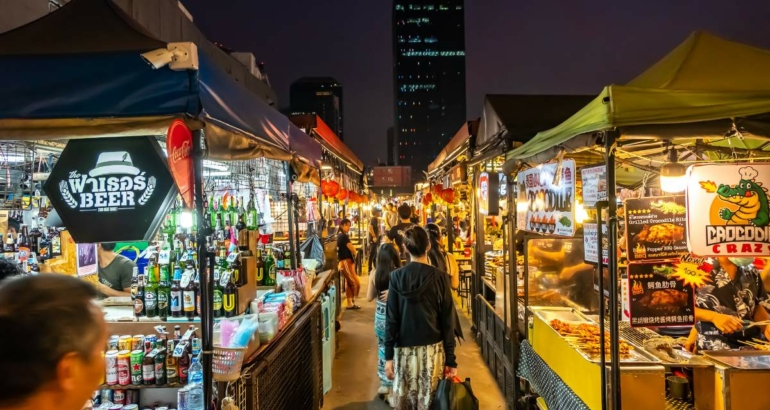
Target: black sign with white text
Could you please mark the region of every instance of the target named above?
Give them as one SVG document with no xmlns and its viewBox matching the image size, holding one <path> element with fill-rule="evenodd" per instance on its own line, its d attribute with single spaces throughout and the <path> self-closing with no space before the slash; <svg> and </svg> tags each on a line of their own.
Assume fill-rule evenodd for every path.
<svg viewBox="0 0 770 410">
<path fill-rule="evenodd" d="M 150 240 L 163 219 L 177 193 L 162 150 L 155 137 L 116 137 L 72 140 L 68 142 L 44 187 L 46 194 L 75 241 L 79 243 L 88 243 Z"/>
</svg>

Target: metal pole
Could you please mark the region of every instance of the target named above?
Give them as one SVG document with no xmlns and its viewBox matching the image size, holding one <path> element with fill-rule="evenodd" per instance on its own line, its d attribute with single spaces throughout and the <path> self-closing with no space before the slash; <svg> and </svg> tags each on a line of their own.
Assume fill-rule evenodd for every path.
<svg viewBox="0 0 770 410">
<path fill-rule="evenodd" d="M 596 223 L 598 227 L 597 238 L 599 253 L 599 262 L 597 266 L 598 273 L 599 315 L 599 330 L 600 361 L 601 405 L 601 409 L 607 409 L 607 386 L 606 377 L 607 373 L 606 362 L 605 331 L 605 316 L 603 265 L 603 248 L 602 244 L 603 238 L 602 226 L 603 222 L 602 217 L 602 211 L 608 207 L 608 201 L 600 201 L 596 203 L 597 217 Z"/>
<path fill-rule="evenodd" d="M 517 215 L 516 210 L 516 198 L 513 191 L 513 178 L 506 178 L 506 182 L 509 183 L 507 188 L 508 204 L 508 212 L 509 238 L 508 242 L 509 268 L 509 276 L 510 284 L 508 288 L 511 292 L 507 298 L 510 304 L 509 309 L 509 313 L 511 320 L 512 348 L 511 363 L 514 370 L 514 382 L 513 395 L 512 399 L 514 404 L 513 408 L 517 408 L 518 398 L 519 379 L 517 375 L 519 356 L 519 348 L 518 305 L 518 279 L 516 241 Z"/>
<path fill-rule="evenodd" d="M 617 233 L 617 219 L 616 215 L 617 209 L 615 170 L 615 154 L 614 147 L 617 137 L 617 132 L 613 130 L 606 133 L 605 146 L 607 156 L 606 167 L 608 202 L 608 231 L 609 237 L 608 248 L 608 265 L 610 284 L 609 292 L 610 296 L 610 338 L 611 360 L 611 377 L 610 381 L 612 399 L 611 408 L 615 410 L 621 410 L 620 371 L 619 355 L 618 304 L 618 286 Z"/>
<path fill-rule="evenodd" d="M 201 293 L 201 329 L 203 349 L 201 363 L 204 371 L 203 384 L 205 408 L 211 408 L 213 389 L 212 361 L 213 357 L 213 317 L 212 306 L 213 284 L 209 277 L 207 269 L 207 258 L 206 233 L 204 215 L 203 185 L 202 163 L 204 155 L 204 140 L 202 130 L 193 131 L 195 160 L 193 161 L 194 171 L 194 197 L 196 217 L 198 222 L 197 240 L 199 277 Z"/>
<path fill-rule="evenodd" d="M 295 235 L 296 233 L 294 223 L 294 209 L 292 197 L 292 185 L 290 167 L 289 162 L 284 162 L 284 169 L 286 176 L 287 205 L 287 209 L 289 242 L 289 247 L 291 256 L 290 269 L 296 269 L 296 258 Z"/>
<path fill-rule="evenodd" d="M 449 254 L 453 253 L 454 249 L 454 243 L 455 237 L 454 232 L 453 217 L 452 213 L 453 205 L 448 203 L 447 208 L 446 222 L 447 230 L 447 247 Z"/>
</svg>

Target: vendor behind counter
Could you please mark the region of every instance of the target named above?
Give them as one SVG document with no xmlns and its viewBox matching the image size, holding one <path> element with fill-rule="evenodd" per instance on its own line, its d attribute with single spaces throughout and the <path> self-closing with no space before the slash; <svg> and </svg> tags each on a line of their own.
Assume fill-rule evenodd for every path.
<svg viewBox="0 0 770 410">
<path fill-rule="evenodd" d="M 134 262 L 127 258 L 114 252 L 116 245 L 115 243 L 101 243 L 97 246 L 98 268 L 98 283 L 96 283 L 97 290 L 105 297 L 126 297 L 131 295 L 131 284 L 133 273 L 133 269 L 137 266 Z"/>
<path fill-rule="evenodd" d="M 530 242 L 528 247 L 530 262 L 533 266 L 537 266 L 541 275 L 558 274 L 559 287 L 563 290 L 563 294 L 575 303 L 592 310 L 594 306 L 598 306 L 598 298 L 593 288 L 595 266 L 584 262 L 584 249 L 582 239 L 535 239 Z"/>
</svg>

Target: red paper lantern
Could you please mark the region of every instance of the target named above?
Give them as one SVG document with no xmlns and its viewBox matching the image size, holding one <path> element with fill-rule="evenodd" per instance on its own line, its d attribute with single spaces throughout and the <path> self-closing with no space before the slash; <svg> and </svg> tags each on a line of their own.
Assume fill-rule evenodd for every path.
<svg viewBox="0 0 770 410">
<path fill-rule="evenodd" d="M 329 196 L 331 195 L 330 190 L 330 181 L 326 180 L 323 180 L 321 183 L 321 191 L 324 196 Z"/>
<path fill-rule="evenodd" d="M 441 192 L 441 197 L 445 202 L 450 203 L 450 204 L 454 202 L 455 196 L 454 189 L 450 188 L 446 189 Z"/>
<path fill-rule="evenodd" d="M 444 190 L 443 185 L 444 184 L 435 184 L 433 187 L 433 192 L 439 194 Z"/>
<path fill-rule="evenodd" d="M 339 193 L 340 187 L 338 183 L 334 181 L 329 181 L 328 185 L 329 185 L 328 191 L 329 190 L 328 196 L 332 196 L 331 197 L 335 196 Z"/>
<path fill-rule="evenodd" d="M 348 197 L 348 191 L 342 187 L 336 195 L 336 197 L 339 201 L 343 201 L 347 199 Z"/>
<path fill-rule="evenodd" d="M 358 202 L 358 196 L 356 192 L 352 191 L 351 190 L 348 194 L 348 201 L 350 204 L 354 204 Z"/>
<path fill-rule="evenodd" d="M 431 193 L 427 193 L 423 198 L 422 201 L 423 205 L 428 206 L 433 200 L 432 195 Z"/>
</svg>

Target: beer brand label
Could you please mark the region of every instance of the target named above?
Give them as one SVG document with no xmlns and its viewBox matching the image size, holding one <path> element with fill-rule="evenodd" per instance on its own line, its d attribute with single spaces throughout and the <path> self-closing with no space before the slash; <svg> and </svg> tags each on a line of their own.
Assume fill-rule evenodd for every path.
<svg viewBox="0 0 770 410">
<path fill-rule="evenodd" d="M 143 380 L 146 381 L 151 381 L 155 379 L 155 365 L 153 364 L 144 364 L 142 367 L 142 372 Z"/>
<path fill-rule="evenodd" d="M 138 298 L 134 300 L 134 310 L 135 314 L 141 314 L 144 308 L 144 302 L 139 298 Z"/>
<path fill-rule="evenodd" d="M 193 291 L 184 291 L 183 294 L 183 308 L 185 312 L 190 312 L 195 310 L 195 292 Z"/>
<path fill-rule="evenodd" d="M 158 255 L 158 263 L 161 265 L 168 265 L 170 262 L 170 250 L 161 250 Z"/>
<path fill-rule="evenodd" d="M 253 214 L 249 213 L 247 215 L 247 223 L 246 221 L 247 226 L 252 227 L 250 226 L 255 226 L 255 219 Z"/>
<path fill-rule="evenodd" d="M 269 274 L 269 278 L 273 280 L 275 280 L 276 276 L 276 266 L 274 265 L 270 267 Z"/>
<path fill-rule="evenodd" d="M 154 368 L 156 381 L 158 379 L 163 379 L 166 374 L 164 367 L 165 361 L 161 361 L 163 362 L 155 363 Z"/>
<path fill-rule="evenodd" d="M 172 312 L 176 312 L 181 311 L 181 293 L 183 292 L 177 291 L 170 293 L 171 298 L 170 305 L 170 309 Z"/>
<path fill-rule="evenodd" d="M 223 296 L 221 291 L 215 290 L 213 296 L 213 309 L 216 311 L 222 309 L 223 300 Z"/>
<path fill-rule="evenodd" d="M 227 260 L 228 264 L 232 263 L 237 259 L 238 253 L 239 252 L 232 252 L 228 255 Z"/>
<path fill-rule="evenodd" d="M 224 310 L 228 312 L 232 312 L 236 309 L 235 302 L 235 294 L 224 294 L 223 297 L 223 302 Z"/>
<path fill-rule="evenodd" d="M 125 390 L 115 390 L 113 396 L 113 403 L 118 404 L 123 404 L 125 401 L 126 396 L 125 395 Z"/>
<path fill-rule="evenodd" d="M 159 309 L 164 309 L 168 307 L 168 295 L 164 292 L 159 292 L 158 295 L 158 299 L 157 301 Z"/>
<path fill-rule="evenodd" d="M 264 268 L 262 267 L 258 267 L 256 271 L 256 278 L 257 282 L 261 282 L 263 280 L 264 272 Z"/>
<path fill-rule="evenodd" d="M 155 309 L 157 306 L 156 294 L 153 292 L 147 292 L 145 295 L 145 303 L 146 307 L 148 310 Z"/>
</svg>

